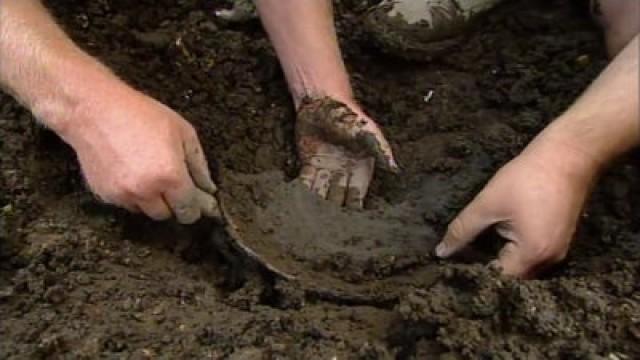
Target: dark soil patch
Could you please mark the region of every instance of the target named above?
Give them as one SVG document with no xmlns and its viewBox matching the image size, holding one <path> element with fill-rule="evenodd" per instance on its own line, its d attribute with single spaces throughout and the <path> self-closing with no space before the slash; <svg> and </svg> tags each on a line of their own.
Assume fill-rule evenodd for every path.
<svg viewBox="0 0 640 360">
<path fill-rule="evenodd" d="M 334 256 L 314 260 L 316 269 L 345 285 L 339 290 L 280 280 L 247 262 L 231 249 L 212 241 L 206 229 L 154 223 L 97 205 L 84 188 L 72 152 L 54 136 L 34 124 L 29 114 L 5 95 L 0 95 L 0 300 L 0 358 L 85 358 L 376 359 L 539 358 L 630 359 L 640 357 L 640 168 L 633 155 L 614 166 L 600 184 L 585 213 L 577 239 L 567 261 L 542 280 L 524 282 L 504 279 L 483 266 L 498 245 L 491 235 L 459 262 L 434 260 L 429 250 L 448 222 L 496 170 L 524 147 L 528 140 L 571 103 L 607 63 L 598 31 L 566 1 L 517 1 L 494 12 L 454 46 L 447 57 L 425 63 L 394 58 L 377 48 L 363 28 L 361 1 L 343 1 L 338 3 L 341 40 L 359 99 L 384 128 L 403 169 L 402 176 L 378 172 L 364 213 L 351 214 L 329 209 L 338 237 L 347 231 L 337 219 L 352 216 L 384 221 L 393 209 L 404 209 L 400 218 L 427 236 L 423 250 L 411 257 L 383 245 L 390 252 L 378 258 L 365 251 L 357 258 Z M 167 1 L 90 1 L 52 0 L 47 3 L 76 40 L 132 84 L 173 107 L 195 125 L 223 183 L 233 174 L 249 179 L 281 177 L 290 181 L 296 170 L 293 139 L 294 112 L 275 56 L 258 22 L 226 24 L 215 18 L 213 10 L 227 4 L 201 0 Z M 298 194 L 314 212 L 326 206 L 303 194 Z M 246 204 L 265 202 L 267 211 L 270 197 L 257 192 Z M 370 238 L 357 238 L 346 245 L 372 247 Z M 300 230 L 274 222 L 274 230 L 295 234 Z M 431 90 L 435 94 L 427 104 L 423 99 Z"/>
</svg>

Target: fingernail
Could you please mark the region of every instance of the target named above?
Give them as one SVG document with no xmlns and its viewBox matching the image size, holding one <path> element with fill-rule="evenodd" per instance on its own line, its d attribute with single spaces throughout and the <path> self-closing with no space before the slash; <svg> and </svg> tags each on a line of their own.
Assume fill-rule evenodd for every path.
<svg viewBox="0 0 640 360">
<path fill-rule="evenodd" d="M 397 163 L 393 157 L 392 156 L 389 160 L 389 165 L 391 172 L 395 173 L 397 174 L 401 172 L 399 165 Z"/>
<path fill-rule="evenodd" d="M 437 257 L 443 258 L 447 257 L 447 247 L 445 243 L 443 242 L 442 242 L 436 247 L 435 252 Z"/>
</svg>

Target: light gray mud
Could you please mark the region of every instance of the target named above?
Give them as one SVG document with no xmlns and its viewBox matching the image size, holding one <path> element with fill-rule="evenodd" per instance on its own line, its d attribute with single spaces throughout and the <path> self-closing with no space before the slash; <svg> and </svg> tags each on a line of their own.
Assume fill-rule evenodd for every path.
<svg viewBox="0 0 640 360">
<path fill-rule="evenodd" d="M 456 201 L 455 192 L 475 187 L 471 173 L 480 174 L 489 161 L 487 155 L 482 160 L 482 149 L 476 148 L 470 166 L 460 173 L 460 180 L 453 187 L 448 176 L 436 173 L 422 176 L 401 201 L 389 203 L 382 199 L 363 210 L 352 210 L 327 202 L 312 193 L 298 180 L 289 181 L 282 172 L 274 171 L 251 175 L 225 172 L 222 178 L 222 197 L 243 244 L 258 255 L 260 259 L 288 277 L 294 278 L 303 288 L 362 295 L 373 290 L 400 284 L 409 269 L 415 270 L 433 264 L 431 253 L 439 238 L 438 231 L 425 218 L 425 208 L 431 213 L 442 213 Z M 447 137 L 431 140 L 430 163 L 446 155 Z M 459 142 L 462 136 L 453 136 Z"/>
</svg>

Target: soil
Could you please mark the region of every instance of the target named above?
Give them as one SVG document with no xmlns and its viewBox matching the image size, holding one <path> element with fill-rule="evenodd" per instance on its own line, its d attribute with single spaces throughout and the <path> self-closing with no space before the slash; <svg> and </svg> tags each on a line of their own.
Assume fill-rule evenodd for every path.
<svg viewBox="0 0 640 360">
<path fill-rule="evenodd" d="M 382 359 L 526 359 L 535 358 L 632 359 L 640 357 L 640 158 L 634 153 L 614 165 L 601 180 L 584 214 L 576 240 L 567 260 L 540 280 L 524 281 L 503 278 L 485 266 L 502 242 L 490 232 L 463 256 L 451 261 L 436 260 L 430 252 L 447 224 L 499 167 L 519 152 L 532 137 L 576 98 L 607 64 L 601 37 L 586 15 L 567 1 L 514 1 L 493 11 L 451 46 L 444 57 L 421 56 L 413 46 L 410 56 L 396 56 L 373 40 L 363 16 L 373 1 L 337 1 L 339 35 L 358 98 L 384 129 L 402 168 L 401 176 L 378 170 L 364 211 L 340 209 L 315 198 L 293 180 L 297 169 L 293 139 L 295 115 L 277 59 L 257 20 L 231 24 L 215 17 L 214 11 L 232 5 L 222 1 L 51 0 L 46 2 L 77 43 L 109 65 L 124 80 L 176 109 L 195 125 L 220 183 L 253 243 L 298 279 L 289 281 L 273 275 L 230 246 L 221 227 L 205 223 L 190 227 L 154 222 L 98 204 L 86 190 L 72 151 L 5 94 L 0 94 L 0 307 L 0 358 L 45 358 Z"/>
</svg>

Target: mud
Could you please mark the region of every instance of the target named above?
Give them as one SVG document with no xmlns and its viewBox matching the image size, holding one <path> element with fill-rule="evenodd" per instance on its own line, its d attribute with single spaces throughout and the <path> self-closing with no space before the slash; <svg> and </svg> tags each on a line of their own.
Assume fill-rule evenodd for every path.
<svg viewBox="0 0 640 360">
<path fill-rule="evenodd" d="M 438 261 L 429 253 L 448 222 L 500 166 L 517 154 L 534 135 L 573 101 L 607 63 L 599 34 L 586 17 L 565 1 L 514 1 L 481 20 L 446 56 L 430 62 L 397 59 L 370 42 L 363 22 L 369 4 L 357 1 L 337 1 L 340 36 L 359 100 L 384 129 L 402 168 L 401 176 L 378 171 L 363 211 L 341 209 L 316 199 L 295 182 L 294 112 L 274 54 L 258 22 L 230 23 L 215 17 L 215 11 L 230 7 L 230 2 L 197 1 L 91 1 L 51 0 L 48 5 L 78 43 L 112 67 L 125 80 L 176 109 L 198 128 L 203 144 L 225 193 L 236 201 L 230 206 L 247 234 L 276 262 L 299 277 L 296 281 L 281 281 L 226 245 L 220 227 L 181 227 L 170 223 L 158 224 L 97 204 L 84 187 L 72 152 L 6 95 L 0 95 L 0 305 L 0 358 L 45 358 L 382 359 L 572 358 L 587 359 L 631 359 L 640 357 L 640 157 L 633 153 L 613 166 L 600 183 L 583 216 L 577 238 L 567 260 L 542 279 L 526 282 L 504 279 L 484 266 L 501 243 L 492 233 L 455 261 Z M 306 275 L 299 268 L 309 265 L 313 271 Z"/>
</svg>

